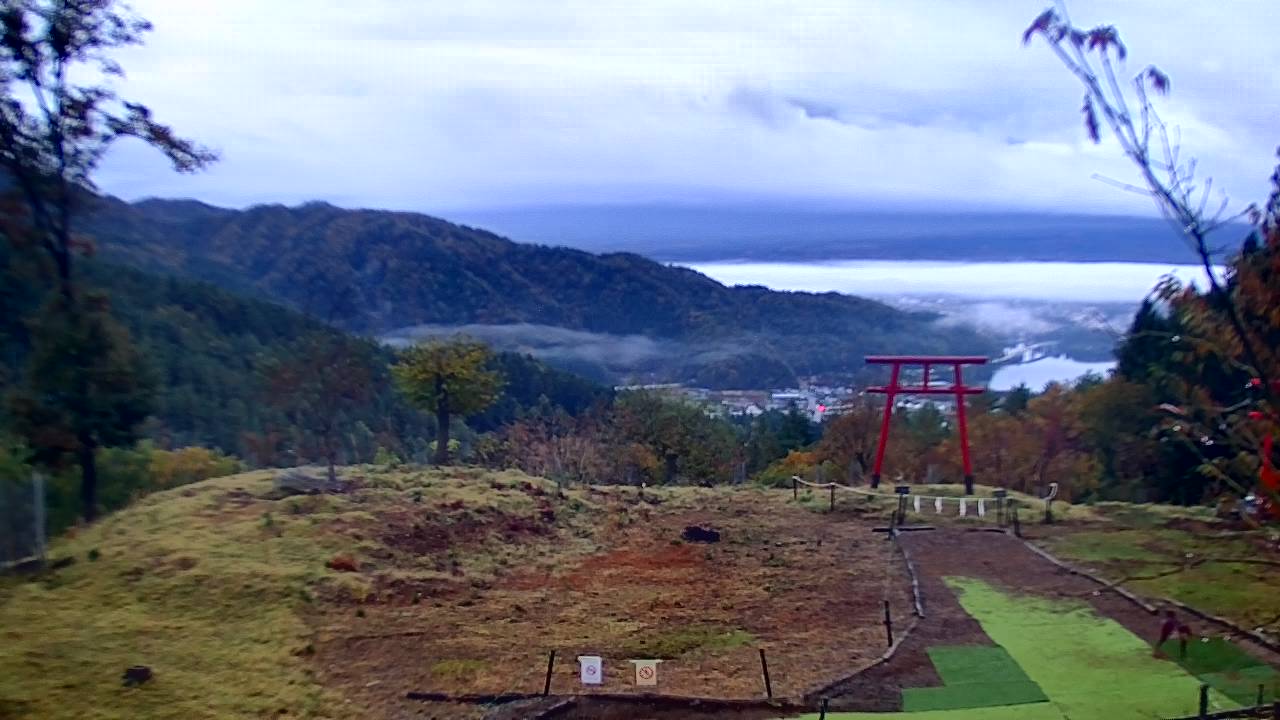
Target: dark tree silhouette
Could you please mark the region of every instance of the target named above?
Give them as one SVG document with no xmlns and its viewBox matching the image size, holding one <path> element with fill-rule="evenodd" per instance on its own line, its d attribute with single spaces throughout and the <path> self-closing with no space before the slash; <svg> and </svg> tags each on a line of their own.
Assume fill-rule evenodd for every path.
<svg viewBox="0 0 1280 720">
<path fill-rule="evenodd" d="M 96 449 L 106 444 L 128 441 L 146 412 L 139 410 L 146 397 L 122 392 L 125 388 L 145 386 L 138 378 L 141 362 L 127 334 L 113 321 L 104 297 L 83 291 L 76 270 L 76 259 L 93 247 L 73 232 L 74 220 L 92 194 L 92 176 L 108 149 L 121 138 L 136 138 L 164 153 L 179 172 L 195 171 L 214 161 L 215 155 L 156 121 L 147 106 L 118 97 L 106 81 L 124 74 L 111 55 L 116 49 L 139 44 L 151 25 L 114 0 L 0 0 L 0 190 L 22 202 L 7 202 L 3 240 L 9 252 L 41 267 L 41 287 L 54 293 L 34 321 L 45 327 L 33 331 L 28 370 L 14 408 L 28 441 L 41 457 L 73 455 L 82 467 L 82 512 L 87 521 L 96 517 Z M 44 386 L 52 376 L 63 380 L 55 392 Z"/>
<path fill-rule="evenodd" d="M 1149 65 L 1130 79 L 1131 90 L 1125 90 L 1120 78 L 1128 52 L 1115 26 L 1101 25 L 1089 30 L 1074 26 L 1063 2 L 1043 12 L 1028 26 L 1022 38 L 1025 45 L 1037 36 L 1043 38 L 1054 53 L 1079 80 L 1085 88 L 1082 109 L 1086 130 L 1092 142 L 1100 143 L 1103 121 L 1141 176 L 1145 187 L 1100 178 L 1121 188 L 1152 197 L 1159 210 L 1190 246 L 1207 274 L 1211 296 L 1221 305 L 1255 374 L 1266 374 L 1266 370 L 1227 287 L 1216 274 L 1215 257 L 1220 251 L 1210 243 L 1211 234 L 1247 214 L 1260 219 L 1260 212 L 1254 207 L 1232 216 L 1225 216 L 1230 201 L 1224 197 L 1214 212 L 1207 208 L 1213 188 L 1212 177 L 1198 183 L 1196 159 L 1183 159 L 1181 146 L 1161 116 L 1149 91 L 1162 95 L 1170 93 L 1171 79 L 1154 65 Z"/>
<path fill-rule="evenodd" d="M 375 348 L 363 341 L 320 330 L 305 337 L 283 358 L 267 366 L 264 372 L 267 384 L 269 402 L 284 411 L 294 430 L 315 445 L 319 455 L 325 461 L 330 482 L 335 482 L 343 432 L 372 398 L 374 391 Z"/>
</svg>

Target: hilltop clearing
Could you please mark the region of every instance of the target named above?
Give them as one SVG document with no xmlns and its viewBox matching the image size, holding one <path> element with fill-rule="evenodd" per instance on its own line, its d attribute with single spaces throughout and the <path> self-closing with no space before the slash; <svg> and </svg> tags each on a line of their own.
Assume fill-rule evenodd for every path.
<svg viewBox="0 0 1280 720">
<path fill-rule="evenodd" d="M 1215 705 L 1244 705 L 1255 681 L 1270 682 L 1269 656 L 1221 644 L 1187 662 L 1133 658 L 1158 623 L 1147 612 L 1041 559 L 1014 537 L 995 533 L 996 515 L 956 517 L 955 487 L 917 486 L 917 491 L 948 496 L 941 515 L 928 505 L 907 520 L 937 527 L 902 538 L 919 571 L 926 616 L 887 664 L 873 666 L 885 649 L 884 604 L 887 599 L 899 639 L 914 622 L 910 581 L 901 557 L 881 531 L 891 507 L 884 500 L 840 492 L 832 509 L 828 493 L 754 488 L 565 487 L 513 471 L 346 467 L 340 493 L 284 497 L 265 471 L 223 477 L 156 494 L 54 543 L 55 567 L 37 575 L 0 578 L 4 652 L 0 652 L 0 718 L 436 718 L 533 717 L 533 706 L 409 700 L 409 691 L 451 697 L 542 693 L 549 652 L 557 652 L 548 703 L 580 695 L 577 655 L 603 656 L 605 683 L 561 717 L 764 718 L 786 714 L 765 704 L 759 652 L 766 651 L 774 696 L 808 702 L 823 692 L 840 710 L 881 711 L 1000 707 L 1020 703 L 1038 711 L 1073 707 L 1106 713 L 1108 695 L 1070 692 L 1045 674 L 1058 658 L 1096 651 L 1130 677 L 1151 678 L 1150 689 L 1170 709 L 1193 704 L 1199 676 L 1213 685 Z M 1204 516 L 1141 506 L 1056 506 L 1057 525 L 1036 525 L 1037 500 L 1018 495 L 1027 536 L 1063 547 L 1091 548 L 1100 562 L 1129 549 L 1222 542 L 1256 560 L 1276 560 L 1263 532 L 1234 530 Z M 1251 622 L 1274 598 L 1276 578 L 1261 572 L 1210 610 Z M 669 699 L 640 709 L 615 698 L 637 695 L 631 658 L 662 658 L 658 693 Z M 973 685 L 949 663 L 977 652 L 984 668 L 1022 667 L 1023 680 Z M 732 714 L 710 714 L 673 698 L 692 696 L 739 702 Z M 1160 589 L 1194 600 L 1204 579 L 1173 574 Z M 1034 628 L 1036 642 L 1025 641 L 1032 624 L 1060 616 L 1082 624 L 1081 634 Z M 122 687 L 121 673 L 133 664 L 151 667 L 155 677 L 137 687 Z M 686 540 L 690 526 L 716 530 L 717 543 Z M 1218 635 L 1221 629 L 1197 621 L 1195 632 Z M 1095 539 L 1109 534 L 1125 541 L 1104 545 Z"/>
<path fill-rule="evenodd" d="M 574 692 L 577 654 L 606 656 L 606 692 L 631 690 L 628 657 L 663 657 L 663 691 L 726 697 L 760 696 L 759 647 L 769 650 L 775 692 L 795 695 L 883 652 L 881 604 L 890 554 L 882 538 L 865 532 L 857 510 L 820 515 L 774 491 L 693 489 L 579 488 L 567 490 L 521 474 L 466 470 L 384 471 L 369 467 L 348 469 L 349 493 L 277 498 L 268 473 L 247 473 L 159 493 L 57 543 L 53 554 L 76 562 L 33 579 L 9 578 L 0 587 L 7 650 L 0 657 L 0 718 L 395 717 L 424 708 L 403 698 L 406 692 L 540 692 L 549 650 L 560 651 L 552 692 Z M 723 534 L 719 544 L 686 543 L 680 535 L 691 524 L 711 525 Z M 122 669 L 140 664 L 153 668 L 156 678 L 137 689 L 120 687 Z M 440 709 L 440 718 L 479 715 L 483 707 Z M 904 585 L 894 582 L 890 599 L 905 613 Z"/>
</svg>

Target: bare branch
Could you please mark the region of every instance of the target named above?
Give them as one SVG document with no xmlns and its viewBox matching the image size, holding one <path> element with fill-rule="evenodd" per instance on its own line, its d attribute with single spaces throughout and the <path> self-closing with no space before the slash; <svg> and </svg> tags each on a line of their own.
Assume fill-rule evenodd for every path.
<svg viewBox="0 0 1280 720">
<path fill-rule="evenodd" d="M 1125 191 L 1131 192 L 1149 197 L 1153 197 L 1153 192 L 1148 188 L 1140 187 L 1132 184 L 1107 177 L 1097 173 L 1094 173 L 1091 178 Z"/>
</svg>

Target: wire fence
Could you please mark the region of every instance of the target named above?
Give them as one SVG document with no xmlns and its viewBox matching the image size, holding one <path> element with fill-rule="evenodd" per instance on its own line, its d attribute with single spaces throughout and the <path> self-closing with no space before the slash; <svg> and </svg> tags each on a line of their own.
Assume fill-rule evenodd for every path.
<svg viewBox="0 0 1280 720">
<path fill-rule="evenodd" d="M 36 472 L 27 478 L 0 480 L 0 570 L 30 561 L 43 561 L 46 552 L 47 532 L 44 477 Z"/>
</svg>

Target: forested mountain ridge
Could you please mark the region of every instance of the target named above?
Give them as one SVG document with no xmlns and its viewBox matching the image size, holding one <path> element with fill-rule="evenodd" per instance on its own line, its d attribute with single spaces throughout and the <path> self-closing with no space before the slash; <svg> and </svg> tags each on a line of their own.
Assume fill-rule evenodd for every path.
<svg viewBox="0 0 1280 720">
<path fill-rule="evenodd" d="M 903 312 L 869 299 L 831 293 L 774 292 L 761 287 L 727 287 L 690 269 L 668 266 L 628 252 L 598 255 L 575 249 L 515 243 L 492 233 L 417 213 L 344 209 L 318 202 L 294 207 L 264 205 L 237 212 L 192 201 L 149 200 L 131 204 L 103 197 L 80 225 L 105 258 L 151 271 L 197 277 L 241 293 L 267 298 L 333 320 L 343 328 L 374 335 L 408 326 L 531 323 L 599 333 L 646 336 L 734 346 L 751 357 L 734 365 L 787 367 L 785 374 L 853 370 L 864 352 L 988 351 L 988 342 L 971 332 L 936 327 L 931 316 Z M 667 380 L 705 373 L 706 363 L 691 368 L 685 358 L 666 369 Z M 340 292 L 348 296 L 336 313 L 332 297 Z M 750 383 L 752 372 L 738 381 Z"/>
<path fill-rule="evenodd" d="M 96 259 L 84 262 L 85 279 L 104 296 L 141 351 L 154 388 L 152 413 L 143 433 L 164 447 L 206 445 L 265 465 L 314 459 L 307 428 L 297 428 L 281 407 L 288 398 L 274 397 L 267 375 L 274 364 L 315 361 L 306 354 L 315 341 L 345 343 L 350 354 L 360 357 L 373 369 L 368 400 L 344 418 L 341 456 L 345 462 L 368 462 L 379 446 L 405 457 L 424 456 L 433 431 L 432 418 L 411 408 L 394 388 L 387 367 L 392 360 L 392 350 L 373 341 L 352 336 L 277 303 L 240 296 L 211 284 L 171 275 L 166 277 Z M 516 353 L 497 353 L 493 365 L 508 382 L 501 400 L 471 421 L 475 431 L 486 432 L 532 412 L 564 412 L 575 415 L 609 396 L 608 389 Z M 0 359 L 0 376 L 19 373 L 26 339 L 21 317 L 32 314 L 40 295 L 25 284 L 22 275 L 5 274 L 5 264 L 0 261 L 0 277 L 14 293 L 0 296 L 0 338 L 8 351 Z"/>
</svg>

